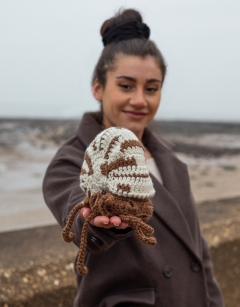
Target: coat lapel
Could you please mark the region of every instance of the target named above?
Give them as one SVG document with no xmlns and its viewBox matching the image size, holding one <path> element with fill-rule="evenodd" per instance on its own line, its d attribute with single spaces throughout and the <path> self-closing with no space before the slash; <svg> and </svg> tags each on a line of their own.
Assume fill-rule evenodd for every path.
<svg viewBox="0 0 240 307">
<path fill-rule="evenodd" d="M 83 143 L 86 148 L 87 148 L 96 136 L 98 134 L 102 131 L 103 131 L 103 128 L 101 124 L 101 113 L 99 112 L 88 112 L 84 114 L 84 115 L 77 130 L 76 134 L 80 142 Z"/>
<path fill-rule="evenodd" d="M 190 227 L 185 216 L 189 217 L 188 209 L 186 205 L 189 201 L 190 190 L 188 173 L 186 165 L 176 158 L 174 154 L 171 151 L 171 144 L 170 146 L 164 141 L 160 139 L 160 140 L 153 134 L 146 131 L 143 140 L 144 145 L 146 145 L 150 151 L 160 171 L 163 182 L 162 186 L 155 177 L 151 176 L 155 187 L 156 193 L 153 199 L 153 202 L 158 205 L 154 207 L 154 212 L 175 234 L 200 261 L 201 261 L 200 255 L 198 253 L 193 238 Z"/>
</svg>

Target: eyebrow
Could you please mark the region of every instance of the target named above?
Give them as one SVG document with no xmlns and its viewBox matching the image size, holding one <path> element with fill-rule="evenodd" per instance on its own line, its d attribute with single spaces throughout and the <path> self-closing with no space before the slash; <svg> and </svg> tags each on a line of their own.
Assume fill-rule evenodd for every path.
<svg viewBox="0 0 240 307">
<path fill-rule="evenodd" d="M 135 82 L 137 81 L 135 78 L 123 75 L 119 76 L 117 76 L 116 79 L 124 79 Z M 148 82 L 146 83 L 157 82 L 159 83 L 162 84 L 162 80 L 153 78 L 145 80 Z"/>
</svg>

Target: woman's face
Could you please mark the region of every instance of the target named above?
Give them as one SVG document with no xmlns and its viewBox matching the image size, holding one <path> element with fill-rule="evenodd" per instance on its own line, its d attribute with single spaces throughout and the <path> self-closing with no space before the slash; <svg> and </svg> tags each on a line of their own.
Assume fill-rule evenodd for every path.
<svg viewBox="0 0 240 307">
<path fill-rule="evenodd" d="M 153 118 L 157 111 L 159 106 L 161 97 L 162 73 L 155 60 L 152 56 L 142 57 L 119 54 L 116 58 L 114 69 L 107 72 L 106 79 L 106 84 L 103 88 L 96 79 L 92 88 L 94 97 L 102 103 L 103 113 L 103 125 L 107 128 L 114 126 L 123 127 L 128 129 L 135 133 L 137 137 L 141 140 L 144 129 Z"/>
</svg>

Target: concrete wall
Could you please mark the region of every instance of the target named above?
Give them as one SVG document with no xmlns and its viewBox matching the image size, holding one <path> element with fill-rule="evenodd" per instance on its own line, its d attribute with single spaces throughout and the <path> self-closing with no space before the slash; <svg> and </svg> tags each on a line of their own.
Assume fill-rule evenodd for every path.
<svg viewBox="0 0 240 307">
<path fill-rule="evenodd" d="M 68 245 L 60 239 L 60 233 L 61 229 L 57 226 L 50 226 L 46 227 L 4 233 L 0 233 L 0 307 L 20 307 L 24 306 L 31 307 L 72 307 L 73 302 L 76 292 L 75 279 L 72 262 L 77 252 L 77 248 L 72 244 Z M 221 225 L 206 225 L 202 229 L 211 247 L 211 252 L 214 265 L 216 278 L 219 282 L 222 289 L 227 307 L 240 307 L 240 239 L 233 235 L 227 230 L 228 236 L 227 237 L 223 229 L 227 229 L 225 224 Z M 240 223 L 235 223 L 233 229 L 238 232 Z"/>
</svg>

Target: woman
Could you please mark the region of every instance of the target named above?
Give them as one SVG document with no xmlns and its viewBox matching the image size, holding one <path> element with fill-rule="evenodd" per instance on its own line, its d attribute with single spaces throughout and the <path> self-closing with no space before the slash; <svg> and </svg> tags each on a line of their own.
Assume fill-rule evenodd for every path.
<svg viewBox="0 0 240 307">
<path fill-rule="evenodd" d="M 85 261 L 90 273 L 84 277 L 77 275 L 78 293 L 73 306 L 93 307 L 133 306 L 205 307 L 203 306 L 219 307 L 223 306 L 222 296 L 213 274 L 211 262 L 207 245 L 201 234 L 195 205 L 190 190 L 189 179 L 186 166 L 176 158 L 172 151 L 172 145 L 152 133 L 146 127 L 152 120 L 158 109 L 161 98 L 161 90 L 166 72 L 165 62 L 159 50 L 149 38 L 150 30 L 142 21 L 141 15 L 136 10 L 127 10 L 104 22 L 101 31 L 105 47 L 95 69 L 92 85 L 93 96 L 101 103 L 101 112 L 85 113 L 76 134 L 60 148 L 47 170 L 43 186 L 44 195 L 47 204 L 61 226 L 64 227 L 69 214 L 73 207 L 84 199 L 85 195 L 79 185 L 79 178 L 85 150 L 98 133 L 108 127 L 119 126 L 131 129 L 144 144 L 147 164 L 149 168 L 156 193 L 153 199 L 154 213 L 149 223 L 154 229 L 158 244 L 151 248 L 136 239 L 129 227 L 116 216 L 112 217 L 99 216 L 92 220 L 88 235 L 87 255 Z M 89 208 L 82 208 L 73 226 L 73 232 L 77 234 L 76 244 L 78 245 L 84 220 L 92 213 Z"/>
</svg>

